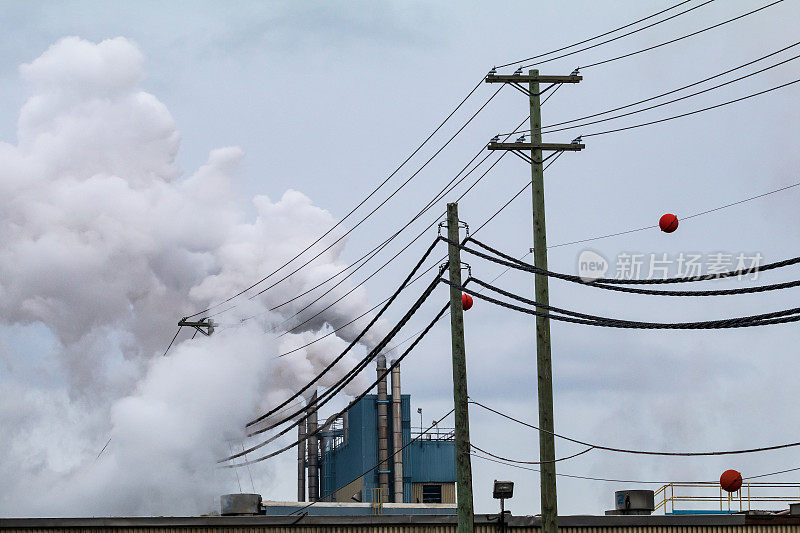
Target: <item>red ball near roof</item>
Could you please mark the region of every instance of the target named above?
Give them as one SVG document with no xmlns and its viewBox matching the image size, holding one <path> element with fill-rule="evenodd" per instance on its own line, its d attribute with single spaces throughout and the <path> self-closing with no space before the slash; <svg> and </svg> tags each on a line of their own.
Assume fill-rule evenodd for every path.
<svg viewBox="0 0 800 533">
<path fill-rule="evenodd" d="M 473 303 L 473 299 L 469 294 L 463 293 L 462 296 L 462 304 L 463 310 L 468 310 L 472 307 Z"/>
<path fill-rule="evenodd" d="M 678 226 L 678 219 L 676 215 L 669 213 L 662 215 L 659 221 L 659 226 L 662 231 L 666 233 L 670 233 L 676 230 Z"/>
<path fill-rule="evenodd" d="M 735 492 L 741 488 L 743 480 L 740 472 L 731 469 L 724 471 L 720 478 L 720 485 L 725 491 L 730 492 Z"/>
</svg>

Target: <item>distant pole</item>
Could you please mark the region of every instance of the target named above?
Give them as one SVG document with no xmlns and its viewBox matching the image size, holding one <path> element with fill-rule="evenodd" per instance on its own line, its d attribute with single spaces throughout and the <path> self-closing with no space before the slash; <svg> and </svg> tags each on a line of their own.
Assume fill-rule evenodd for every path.
<svg viewBox="0 0 800 533">
<path fill-rule="evenodd" d="M 553 405 L 550 327 L 549 317 L 536 316 L 536 322 L 539 427 L 540 462 L 542 533 L 558 533 L 557 511 L 555 455 Z M 534 266 L 547 271 L 547 256 L 542 149 L 534 147 L 531 151 L 533 222 Z M 539 70 L 529 70 L 529 89 L 531 141 L 534 145 L 542 142 L 540 93 Z M 535 301 L 542 305 L 549 305 L 549 294 L 548 279 L 547 275 L 535 274 Z"/>
<path fill-rule="evenodd" d="M 450 286 L 450 299 L 452 350 L 453 384 L 455 419 L 455 443 L 457 478 L 457 499 L 458 533 L 474 533 L 474 517 L 472 491 L 472 481 L 470 453 L 467 381 L 462 301 L 461 284 L 461 272 L 460 249 L 457 245 L 449 244 L 449 279 L 455 286 Z M 458 211 L 457 203 L 447 203 L 447 216 L 448 238 L 451 242 L 460 243 Z"/>
</svg>

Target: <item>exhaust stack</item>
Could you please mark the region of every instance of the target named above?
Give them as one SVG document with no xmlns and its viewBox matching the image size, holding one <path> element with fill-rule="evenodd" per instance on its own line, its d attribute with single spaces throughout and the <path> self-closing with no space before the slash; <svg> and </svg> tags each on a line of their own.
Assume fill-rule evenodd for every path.
<svg viewBox="0 0 800 533">
<path fill-rule="evenodd" d="M 400 375 L 400 368 L 397 364 L 392 370 L 391 375 L 392 397 L 393 441 L 393 449 L 395 454 L 393 458 L 394 468 L 394 503 L 402 503 L 404 500 L 403 487 L 403 467 L 402 452 L 398 452 L 402 447 L 402 405 Z"/>
<path fill-rule="evenodd" d="M 305 501 L 305 491 L 306 487 L 305 482 L 306 445 L 306 419 L 302 418 L 298 424 L 298 455 L 297 459 L 298 473 L 298 483 L 297 487 L 298 501 L 300 502 Z"/>
<path fill-rule="evenodd" d="M 307 422 L 307 433 L 308 437 L 307 441 L 308 455 L 308 501 L 318 501 L 319 497 L 318 468 L 318 453 L 319 447 L 317 435 L 313 434 L 318 430 L 318 414 L 316 408 L 317 391 L 315 390 L 309 402 L 309 406 L 310 413 Z"/>
<path fill-rule="evenodd" d="M 389 486 L 388 441 L 388 410 L 387 381 L 385 376 L 379 381 L 377 390 L 378 394 L 377 405 L 378 418 L 377 423 L 378 440 L 379 484 L 381 496 L 381 501 L 388 500 Z M 385 373 L 386 369 L 386 357 L 381 353 L 377 358 L 377 373 L 379 377 Z"/>
</svg>

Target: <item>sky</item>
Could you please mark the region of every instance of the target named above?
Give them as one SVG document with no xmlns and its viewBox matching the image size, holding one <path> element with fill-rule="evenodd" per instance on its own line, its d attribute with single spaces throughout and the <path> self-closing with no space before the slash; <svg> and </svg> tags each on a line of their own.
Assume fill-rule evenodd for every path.
<svg viewBox="0 0 800 533">
<path fill-rule="evenodd" d="M 479 3 L 359 2 L 224 3 L 5 2 L 0 9 L 0 220 L 4 253 L 0 255 L 0 380 L 5 446 L 13 451 L 0 465 L 3 478 L 14 479 L 17 496 L 0 499 L 0 516 L 68 512 L 75 499 L 97 498 L 86 513 L 173 514 L 208 511 L 218 493 L 239 490 L 233 472 L 197 467 L 219 457 L 220 447 L 241 437 L 238 423 L 294 391 L 353 336 L 355 327 L 288 360 L 274 355 L 323 334 L 390 295 L 436 235 L 432 229 L 357 292 L 299 334 L 275 339 L 290 311 L 267 311 L 377 246 L 406 222 L 497 133 L 511 131 L 529 112 L 524 95 L 506 87 L 440 155 L 342 243 L 282 285 L 219 320 L 225 325 L 250 312 L 261 316 L 254 327 L 224 328 L 216 337 L 192 339 L 182 332 L 171 358 L 160 358 L 180 317 L 248 286 L 338 221 L 401 163 L 491 68 L 582 40 L 672 5 L 664 2 Z M 715 331 L 616 330 L 553 322 L 552 349 L 556 432 L 616 447 L 684 451 L 747 448 L 794 441 L 790 428 L 800 422 L 791 400 L 798 370 L 794 324 Z M 562 155 L 545 174 L 547 238 L 551 245 L 654 225 L 666 211 L 683 217 L 799 182 L 793 142 L 798 138 L 797 84 L 749 100 L 662 124 L 584 139 L 586 150 Z M 542 108 L 545 125 L 631 103 L 708 77 L 795 43 L 798 3 L 787 0 L 749 17 L 658 49 L 581 71 L 582 83 L 563 87 Z M 684 221 L 671 235 L 654 229 L 549 250 L 550 269 L 576 274 L 580 252 L 590 248 L 610 261 L 613 275 L 621 254 L 667 255 L 674 275 L 679 254 L 761 255 L 768 262 L 796 256 L 799 188 Z M 474 399 L 535 424 L 537 419 L 535 339 L 532 319 L 478 300 L 465 317 L 469 393 Z M 551 305 L 625 319 L 672 322 L 726 318 L 792 307 L 792 292 L 682 299 L 610 293 L 553 280 Z M 656 458 L 594 451 L 558 464 L 558 472 L 583 476 L 655 481 L 714 480 L 728 467 L 753 475 L 798 467 L 795 450 L 718 458 Z M 634 35 L 538 67 L 544 74 L 560 74 L 701 29 L 768 3 L 737 0 L 713 3 Z M 403 386 L 428 425 L 452 407 L 449 330 L 443 320 L 403 363 Z M 797 79 L 796 60 L 745 80 L 632 117 L 546 135 L 553 142 L 699 109 Z M 531 178 L 520 159 L 506 157 L 459 204 L 460 217 L 477 228 Z M 476 512 L 495 512 L 492 479 L 515 480 L 515 497 L 505 505 L 515 514 L 539 513 L 539 474 L 473 459 Z M 474 443 L 499 455 L 530 462 L 538 457 L 538 434 L 472 406 L 469 419 Z M 526 192 L 481 231 L 478 238 L 520 257 L 531 247 L 531 200 Z M 638 485 L 558 478 L 560 514 L 598 514 L 613 506 L 613 491 Z M 438 135 L 356 214 L 366 214 L 424 163 L 497 88 L 482 85 Z M 276 501 L 295 497 L 293 452 L 251 467 L 256 492 Z M 357 284 L 445 211 L 441 201 L 338 290 Z M 442 286 L 399 335 L 401 341 L 423 327 L 448 295 Z M 380 328 L 389 329 L 420 292 L 417 283 L 392 306 Z M 533 281 L 524 273 L 506 273 L 496 283 L 530 297 Z M 468 257 L 474 276 L 491 281 L 504 268 Z M 43 510 L 29 500 L 43 487 L 64 504 Z M 764 284 L 795 279 L 790 269 L 760 275 Z M 580 451 L 569 443 L 557 442 L 558 457 Z M 131 470 L 139 472 L 122 488 L 112 480 Z M 708 283 L 709 288 L 732 288 L 753 280 Z M 796 48 L 761 63 L 765 66 L 796 55 Z M 300 299 L 292 309 L 321 298 L 319 291 Z M 345 403 L 344 397 L 323 409 L 323 418 Z M 767 479 L 794 482 L 797 472 Z"/>
</svg>

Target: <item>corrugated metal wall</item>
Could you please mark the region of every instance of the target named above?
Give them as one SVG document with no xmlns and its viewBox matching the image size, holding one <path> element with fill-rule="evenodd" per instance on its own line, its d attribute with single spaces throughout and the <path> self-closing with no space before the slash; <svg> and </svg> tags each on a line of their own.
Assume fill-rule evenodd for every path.
<svg viewBox="0 0 800 533">
<path fill-rule="evenodd" d="M 371 526 L 347 526 L 343 525 L 319 526 L 267 526 L 173 527 L 110 527 L 106 526 L 88 527 L 18 528 L 0 528 L 3 533 L 94 533 L 109 531 L 116 533 L 456 533 L 456 524 L 441 525 L 431 524 L 377 525 Z M 800 527 L 793 525 L 764 525 L 710 526 L 655 526 L 633 527 L 559 527 L 560 533 L 798 533 Z M 498 529 L 496 524 L 476 524 L 474 533 L 497 533 Z M 514 527 L 509 529 L 516 533 L 538 533 L 540 528 L 530 527 Z"/>
</svg>

